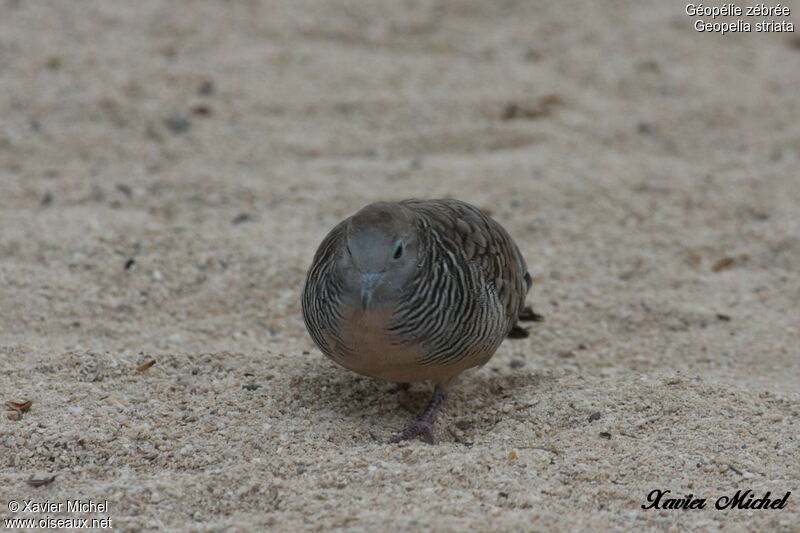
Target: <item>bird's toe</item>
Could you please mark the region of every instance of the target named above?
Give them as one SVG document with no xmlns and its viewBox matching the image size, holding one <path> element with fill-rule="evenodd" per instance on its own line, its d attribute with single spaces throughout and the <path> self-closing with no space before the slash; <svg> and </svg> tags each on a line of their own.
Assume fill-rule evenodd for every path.
<svg viewBox="0 0 800 533">
<path fill-rule="evenodd" d="M 411 440 L 419 436 L 420 437 L 429 444 L 434 445 L 438 443 L 433 432 L 432 424 L 422 421 L 417 421 L 409 426 L 399 435 L 388 442 L 391 444 Z"/>
</svg>

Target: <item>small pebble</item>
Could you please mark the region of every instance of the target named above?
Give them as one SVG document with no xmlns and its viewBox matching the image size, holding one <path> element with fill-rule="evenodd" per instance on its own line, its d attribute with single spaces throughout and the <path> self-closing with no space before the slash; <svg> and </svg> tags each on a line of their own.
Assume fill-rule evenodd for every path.
<svg viewBox="0 0 800 533">
<path fill-rule="evenodd" d="M 203 116 L 209 116 L 211 113 L 211 108 L 206 105 L 201 104 L 193 106 L 191 110 L 194 115 Z"/>
<path fill-rule="evenodd" d="M 251 220 L 251 216 L 246 213 L 242 213 L 238 215 L 232 220 L 232 224 L 237 225 L 247 222 Z"/>
<path fill-rule="evenodd" d="M 165 340 L 170 343 L 181 343 L 183 342 L 183 338 L 181 334 L 177 333 L 176 333 L 167 337 Z"/>
<path fill-rule="evenodd" d="M 208 79 L 200 84 L 197 90 L 197 94 L 201 96 L 208 96 L 213 94 L 215 88 L 213 82 Z"/>
<path fill-rule="evenodd" d="M 164 119 L 164 125 L 171 131 L 176 134 L 180 134 L 185 132 L 189 130 L 191 126 L 191 122 L 181 114 L 175 113 Z"/>
<path fill-rule="evenodd" d="M 129 198 L 131 197 L 133 193 L 131 187 L 125 184 L 117 184 L 116 187 L 117 190 L 124 195 Z"/>
</svg>

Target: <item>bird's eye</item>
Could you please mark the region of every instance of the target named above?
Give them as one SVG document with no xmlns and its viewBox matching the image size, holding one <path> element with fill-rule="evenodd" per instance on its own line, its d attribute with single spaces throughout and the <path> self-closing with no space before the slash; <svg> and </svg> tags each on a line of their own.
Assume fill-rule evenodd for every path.
<svg viewBox="0 0 800 533">
<path fill-rule="evenodd" d="M 403 243 L 402 241 L 398 241 L 396 245 L 395 250 L 393 255 L 393 259 L 397 260 L 398 259 L 402 256 L 403 252 Z"/>
</svg>

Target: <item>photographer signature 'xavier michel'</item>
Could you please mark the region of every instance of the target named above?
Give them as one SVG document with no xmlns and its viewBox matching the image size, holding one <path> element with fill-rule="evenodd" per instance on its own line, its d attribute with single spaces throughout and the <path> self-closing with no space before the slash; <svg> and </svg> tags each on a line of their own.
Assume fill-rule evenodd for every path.
<svg viewBox="0 0 800 533">
<path fill-rule="evenodd" d="M 786 505 L 792 491 L 787 491 L 781 499 L 770 498 L 771 492 L 767 491 L 761 498 L 756 498 L 751 489 L 739 490 L 732 496 L 722 496 L 716 499 L 714 506 L 717 510 L 734 509 L 783 509 Z M 655 489 L 647 495 L 648 504 L 643 504 L 641 509 L 705 509 L 707 504 L 707 498 L 695 498 L 693 493 L 681 498 L 673 498 L 667 497 L 672 491 Z"/>
</svg>

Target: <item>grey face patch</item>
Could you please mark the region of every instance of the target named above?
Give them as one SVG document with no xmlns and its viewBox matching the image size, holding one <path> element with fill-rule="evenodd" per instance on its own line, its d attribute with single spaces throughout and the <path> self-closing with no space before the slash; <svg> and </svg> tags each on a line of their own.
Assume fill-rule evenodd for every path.
<svg viewBox="0 0 800 533">
<path fill-rule="evenodd" d="M 378 202 L 364 208 L 348 220 L 338 259 L 338 276 L 342 285 L 342 298 L 351 306 L 365 310 L 385 309 L 394 305 L 418 267 L 418 248 L 416 234 L 417 228 L 410 211 L 398 204 Z"/>
<path fill-rule="evenodd" d="M 347 247 L 353 261 L 354 266 L 362 273 L 379 273 L 385 271 L 390 258 L 394 251 L 394 246 L 395 238 L 379 230 L 370 228 L 356 232 L 348 238 Z"/>
</svg>

